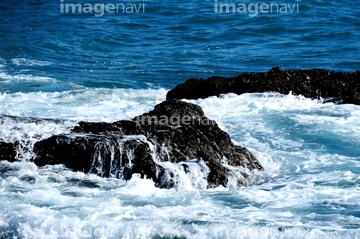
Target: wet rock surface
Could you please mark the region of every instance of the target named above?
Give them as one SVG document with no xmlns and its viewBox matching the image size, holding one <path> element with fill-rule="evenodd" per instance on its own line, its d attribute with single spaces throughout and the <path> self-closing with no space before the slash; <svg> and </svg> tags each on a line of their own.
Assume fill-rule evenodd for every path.
<svg viewBox="0 0 360 239">
<path fill-rule="evenodd" d="M 179 174 L 172 165 L 177 165 L 176 169 L 187 174 L 192 172 L 194 163 L 207 165 L 199 169 L 201 174 L 207 182 L 207 187 L 227 186 L 230 180 L 237 181 L 237 185 L 248 185 L 251 180 L 249 172 L 253 170 L 263 170 L 262 166 L 252 153 L 245 148 L 233 144 L 228 134 L 219 128 L 216 122 L 207 118 L 200 106 L 176 100 L 161 102 L 150 112 L 138 116 L 131 120 L 123 120 L 111 123 L 80 122 L 69 134 L 51 136 L 51 137 L 37 142 L 34 147 L 34 158 L 29 159 L 39 166 L 62 164 L 73 170 L 88 173 L 94 173 L 100 176 L 121 178 L 128 180 L 136 173 L 143 177 L 152 179 L 158 187 L 169 188 L 177 186 Z M 0 153 L 4 156 L 0 159 L 16 159 L 13 144 L 0 143 Z"/>
<path fill-rule="evenodd" d="M 360 71 L 350 73 L 329 71 L 321 69 L 303 70 L 283 70 L 278 67 L 267 72 L 255 73 L 245 73 L 241 75 L 229 78 L 219 77 L 213 77 L 206 79 L 192 78 L 170 90 L 167 94 L 167 99 L 192 99 L 205 98 L 211 96 L 216 96 L 227 93 L 233 93 L 238 94 L 273 91 L 285 94 L 291 93 L 298 95 L 302 95 L 306 97 L 315 99 L 320 97 L 332 101 L 339 103 L 343 103 L 360 104 Z"/>
<path fill-rule="evenodd" d="M 13 143 L 1 142 L 0 140 L 0 159 L 2 160 L 6 160 L 12 162 L 16 161 L 16 155 Z"/>
</svg>

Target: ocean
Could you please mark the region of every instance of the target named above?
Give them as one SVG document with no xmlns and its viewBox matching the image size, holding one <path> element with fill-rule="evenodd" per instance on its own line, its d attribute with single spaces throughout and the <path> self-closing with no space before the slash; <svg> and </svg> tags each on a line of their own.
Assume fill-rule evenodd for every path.
<svg viewBox="0 0 360 239">
<path fill-rule="evenodd" d="M 0 161 L 0 238 L 210 238 L 360 238 L 360 105 L 325 103 L 320 99 L 310 99 L 291 94 L 283 95 L 273 92 L 254 93 L 240 95 L 228 94 L 195 100 L 184 100 L 201 106 L 207 117 L 217 121 L 220 127 L 229 134 L 234 143 L 246 147 L 259 159 L 266 170 L 253 173 L 254 183 L 249 187 L 209 188 L 196 174 L 180 175 L 178 187 L 170 189 L 156 188 L 151 180 L 143 179 L 136 175 L 129 181 L 113 178 L 101 178 L 95 175 L 74 172 L 61 165 L 38 167 L 29 160 L 35 143 L 52 135 L 67 133 L 80 121 L 109 122 L 131 118 L 153 109 L 155 105 L 165 100 L 167 91 L 190 78 L 207 78 L 213 76 L 231 77 L 246 72 L 262 72 L 278 66 L 285 70 L 322 68 L 328 70 L 350 72 L 360 70 L 360 1 L 330 1 L 316 0 L 259 2 L 247 1 L 198 1 L 194 2 L 149 0 L 139 1 L 86 1 L 4 0 L 0 5 L 0 141 L 10 142 L 19 141 L 21 150 L 16 163 Z M 26 121 L 7 116 L 34 117 L 58 120 Z"/>
</svg>

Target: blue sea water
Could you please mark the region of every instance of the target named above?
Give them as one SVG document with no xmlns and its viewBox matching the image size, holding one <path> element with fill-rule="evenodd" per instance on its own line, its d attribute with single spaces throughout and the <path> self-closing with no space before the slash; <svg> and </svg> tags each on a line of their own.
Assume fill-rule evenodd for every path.
<svg viewBox="0 0 360 239">
<path fill-rule="evenodd" d="M 72 172 L 61 166 L 50 166 L 39 168 L 29 161 L 34 143 L 55 134 L 66 133 L 80 120 L 109 122 L 130 118 L 147 111 L 165 99 L 166 91 L 192 77 L 232 76 L 247 72 L 267 71 L 276 65 L 286 69 L 306 69 L 319 68 L 348 72 L 360 69 L 360 1 L 321 1 L 271 1 L 264 4 L 288 4 L 294 11 L 252 14 L 249 10 L 245 13 L 216 13 L 218 3 L 249 4 L 262 3 L 250 1 L 198 1 L 194 2 L 149 0 L 145 1 L 104 1 L 103 4 L 136 4 L 142 8 L 138 13 L 105 13 L 101 17 L 91 13 L 66 13 L 63 8 L 67 3 L 96 4 L 101 1 L 56 1 L 35 0 L 11 1 L 0 1 L 0 115 L 63 119 L 59 122 L 21 122 L 6 117 L 0 124 L 0 141 L 20 141 L 19 163 L 0 162 L 0 238 L 360 238 L 360 183 L 360 107 L 355 105 L 338 105 L 296 96 L 268 92 L 240 95 L 229 94 L 200 100 L 185 101 L 200 104 L 209 118 L 216 120 L 235 142 L 250 149 L 265 167 L 265 172 L 253 172 L 253 186 L 207 189 L 201 173 L 194 167 L 190 175 L 179 175 L 178 188 L 168 190 L 155 188 L 151 181 L 134 177 L 128 182 L 113 178 L 107 179 L 78 172 Z"/>
</svg>

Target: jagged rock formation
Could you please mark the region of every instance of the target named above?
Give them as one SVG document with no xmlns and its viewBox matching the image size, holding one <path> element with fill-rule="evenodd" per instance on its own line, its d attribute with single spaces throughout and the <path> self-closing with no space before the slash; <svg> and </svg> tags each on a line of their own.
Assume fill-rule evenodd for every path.
<svg viewBox="0 0 360 239">
<path fill-rule="evenodd" d="M 304 70 L 290 70 L 284 71 L 278 67 L 272 69 L 268 72 L 260 73 L 245 73 L 241 75 L 229 78 L 219 77 L 212 77 L 205 80 L 197 78 L 193 78 L 177 86 L 167 93 L 167 99 L 196 99 L 228 93 L 233 93 L 238 94 L 260 92 L 274 91 L 284 94 L 292 93 L 298 95 L 302 95 L 309 98 L 330 98 L 338 102 L 360 104 L 360 71 L 349 73 L 329 71 L 320 69 Z"/>
<path fill-rule="evenodd" d="M 206 166 L 201 169 L 209 187 L 215 187 L 220 185 L 227 186 L 229 180 L 237 180 L 237 185 L 247 185 L 250 180 L 248 172 L 252 170 L 263 170 L 262 166 L 250 151 L 232 143 L 228 134 L 220 129 L 215 121 L 208 119 L 199 106 L 177 100 L 163 102 L 155 107 L 153 111 L 136 117 L 131 120 L 124 120 L 111 123 L 103 123 L 81 122 L 68 134 L 54 136 L 37 142 L 34 146 L 35 157 L 30 160 L 39 166 L 51 164 L 63 164 L 73 170 L 88 173 L 94 173 L 104 177 L 116 177 L 128 180 L 136 173 L 144 177 L 150 178 L 160 187 L 168 188 L 176 186 L 178 175 L 169 167 L 169 163 L 179 165 L 182 172 L 187 173 L 191 172 L 192 159 L 203 162 Z M 15 159 L 14 144 L 8 143 L 0 143 L 0 151 L 1 159 Z"/>
</svg>

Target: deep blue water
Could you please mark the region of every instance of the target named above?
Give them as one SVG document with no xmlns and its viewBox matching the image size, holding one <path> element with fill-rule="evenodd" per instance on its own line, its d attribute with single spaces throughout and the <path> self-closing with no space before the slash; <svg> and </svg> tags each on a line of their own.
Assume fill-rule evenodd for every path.
<svg viewBox="0 0 360 239">
<path fill-rule="evenodd" d="M 146 4 L 142 7 L 143 12 L 130 14 L 118 13 L 106 13 L 101 17 L 95 17 L 95 14 L 83 14 L 61 13 L 61 1 L 4 1 L 0 3 L 0 62 L 3 66 L 0 71 L 7 75 L 0 77 L 0 92 L 59 91 L 68 90 L 78 87 L 133 88 L 137 89 L 162 87 L 171 88 L 191 77 L 232 76 L 245 72 L 267 71 L 274 66 L 279 66 L 285 69 L 301 69 L 322 68 L 341 71 L 354 71 L 360 68 L 359 54 L 360 24 L 358 17 L 360 13 L 359 1 L 279 1 L 274 3 L 298 4 L 298 12 L 284 14 L 278 13 L 260 13 L 252 18 L 249 13 L 214 13 L 214 1 L 185 2 L 181 1 L 118 1 L 112 3 L 125 3 Z M 39 64 L 17 61 L 17 59 L 45 62 Z M 43 82 L 36 77 L 50 77 L 52 81 Z M 17 80 L 17 75 L 25 75 L 25 79 Z M 250 1 L 236 1 L 232 3 L 253 3 Z M 97 1 L 78 1 L 95 4 Z M 105 1 L 104 4 L 113 2 Z"/>
</svg>

